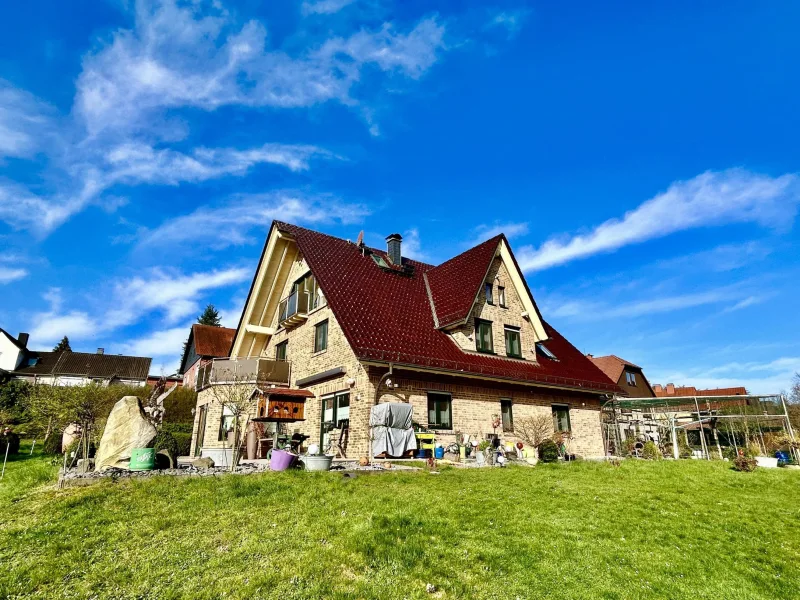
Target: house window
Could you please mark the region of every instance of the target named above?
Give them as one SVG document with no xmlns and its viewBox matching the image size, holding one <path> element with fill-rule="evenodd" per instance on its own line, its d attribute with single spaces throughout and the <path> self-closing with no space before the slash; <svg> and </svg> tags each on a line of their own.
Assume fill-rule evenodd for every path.
<svg viewBox="0 0 800 600">
<path fill-rule="evenodd" d="M 489 321 L 485 321 L 477 318 L 475 322 L 476 346 L 477 351 L 491 353 L 493 352 L 492 327 L 492 323 Z"/>
<path fill-rule="evenodd" d="M 452 429 L 452 418 L 451 409 L 452 399 L 450 394 L 434 392 L 428 392 L 428 426 L 433 429 Z"/>
<path fill-rule="evenodd" d="M 513 432 L 514 428 L 513 423 L 512 399 L 501 399 L 501 408 L 502 424 L 503 432 Z"/>
<path fill-rule="evenodd" d="M 285 361 L 287 357 L 288 340 L 276 345 L 275 350 L 275 361 Z"/>
<path fill-rule="evenodd" d="M 539 352 L 546 357 L 551 360 L 558 361 L 557 357 L 542 343 L 536 343 L 536 347 Z"/>
<path fill-rule="evenodd" d="M 500 306 L 501 307 L 505 308 L 506 304 L 505 287 L 499 286 L 498 289 L 498 302 Z"/>
<path fill-rule="evenodd" d="M 218 437 L 218 441 L 227 441 L 229 434 L 233 431 L 234 417 L 233 413 L 226 405 L 223 408 Z"/>
<path fill-rule="evenodd" d="M 520 338 L 520 330 L 517 328 L 506 326 L 505 329 L 505 336 L 506 352 L 507 356 L 511 357 L 522 358 Z"/>
<path fill-rule="evenodd" d="M 332 429 L 343 429 L 349 427 L 349 417 L 350 397 L 349 392 L 340 392 L 322 397 L 321 433 L 320 439 L 323 449 L 327 449 L 332 441 L 330 433 Z"/>
<path fill-rule="evenodd" d="M 485 286 L 485 296 L 487 304 L 493 305 L 493 287 L 491 283 L 486 283 Z"/>
<path fill-rule="evenodd" d="M 569 412 L 569 407 L 565 405 L 553 405 L 552 410 L 554 430 L 557 432 L 567 432 L 571 431 L 570 417 Z"/>
<path fill-rule="evenodd" d="M 328 321 L 325 320 L 315 326 L 314 347 L 314 352 L 320 352 L 327 349 L 328 333 Z"/>
<path fill-rule="evenodd" d="M 626 371 L 625 373 L 626 375 L 626 379 L 627 385 L 632 386 L 636 386 L 636 380 L 635 373 L 630 372 Z"/>
</svg>

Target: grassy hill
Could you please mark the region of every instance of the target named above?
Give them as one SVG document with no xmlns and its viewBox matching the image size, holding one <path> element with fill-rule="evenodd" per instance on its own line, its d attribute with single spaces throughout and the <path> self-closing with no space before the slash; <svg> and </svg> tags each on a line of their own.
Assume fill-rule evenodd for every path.
<svg viewBox="0 0 800 600">
<path fill-rule="evenodd" d="M 642 598 L 745 599 L 797 597 L 800 581 L 800 473 L 765 469 L 751 474 L 732 472 L 725 463 L 627 461 L 621 467 L 590 463 L 514 468 L 365 475 L 349 480 L 336 473 L 292 473 L 181 479 L 157 478 L 58 491 L 52 486 L 56 470 L 46 457 L 34 455 L 10 463 L 0 491 L 0 597 L 201 598 L 498 598 Z M 425 590 L 429 582 L 438 588 L 432 595 Z"/>
</svg>

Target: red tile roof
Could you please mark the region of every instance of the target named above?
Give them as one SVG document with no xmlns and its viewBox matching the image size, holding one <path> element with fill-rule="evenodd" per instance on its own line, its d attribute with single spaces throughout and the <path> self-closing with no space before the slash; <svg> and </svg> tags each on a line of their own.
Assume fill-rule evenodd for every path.
<svg viewBox="0 0 800 600">
<path fill-rule="evenodd" d="M 693 386 L 674 387 L 670 393 L 666 387 L 654 386 L 654 390 L 657 397 L 671 397 L 696 396 L 700 397 L 715 396 L 726 396 L 747 395 L 747 391 L 745 387 L 735 387 L 700 390 Z"/>
<path fill-rule="evenodd" d="M 194 340 L 196 355 L 204 357 L 228 357 L 236 333 L 236 329 L 199 324 L 192 325 L 192 333 Z"/>
<path fill-rule="evenodd" d="M 621 375 L 626 366 L 632 367 L 641 371 L 641 367 L 614 355 L 598 357 L 589 356 L 587 357 L 610 378 L 614 383 L 618 382 Z"/>
<path fill-rule="evenodd" d="M 425 274 L 439 327 L 445 327 L 466 319 L 484 282 L 500 242 L 504 236 L 498 235 L 429 270 Z"/>
<path fill-rule="evenodd" d="M 379 267 L 353 243 L 321 233 L 277 221 L 272 224 L 281 231 L 292 235 L 324 293 L 331 308 L 357 357 L 365 361 L 390 362 L 434 369 L 481 375 L 497 378 L 541 383 L 552 386 L 613 392 L 620 391 L 595 365 L 548 324 L 543 323 L 549 339 L 545 345 L 558 358 L 557 362 L 543 357 L 539 363 L 461 351 L 447 334 L 436 328 L 423 276 L 431 273 L 436 267 L 416 261 L 403 259 L 413 270 L 408 274 L 395 273 Z M 499 240 L 493 237 L 478 254 L 485 274 L 484 252 L 492 255 Z M 460 300 L 445 301 L 454 314 L 463 308 Z M 477 289 L 470 274 L 470 293 L 473 299 Z M 448 296 L 442 292 L 441 299 Z"/>
</svg>

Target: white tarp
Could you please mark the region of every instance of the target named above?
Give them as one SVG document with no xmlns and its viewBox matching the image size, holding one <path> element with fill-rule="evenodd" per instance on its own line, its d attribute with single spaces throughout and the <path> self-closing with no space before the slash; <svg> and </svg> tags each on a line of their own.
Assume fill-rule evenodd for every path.
<svg viewBox="0 0 800 600">
<path fill-rule="evenodd" d="M 385 452 L 387 456 L 399 457 L 409 450 L 415 450 L 417 446 L 412 424 L 413 420 L 413 408 L 410 404 L 400 403 L 383 403 L 372 407 L 370 417 L 370 424 L 373 436 L 372 449 L 373 456 L 377 456 Z"/>
</svg>

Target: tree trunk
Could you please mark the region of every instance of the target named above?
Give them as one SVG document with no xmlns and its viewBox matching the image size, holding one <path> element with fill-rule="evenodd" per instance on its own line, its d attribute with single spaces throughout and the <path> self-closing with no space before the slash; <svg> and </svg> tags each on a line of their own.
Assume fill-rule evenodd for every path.
<svg viewBox="0 0 800 600">
<path fill-rule="evenodd" d="M 239 416 L 238 414 L 234 416 L 233 438 L 232 449 L 232 456 L 230 468 L 230 471 L 233 472 L 238 462 L 239 448 L 239 443 L 238 439 L 239 431 Z"/>
</svg>

